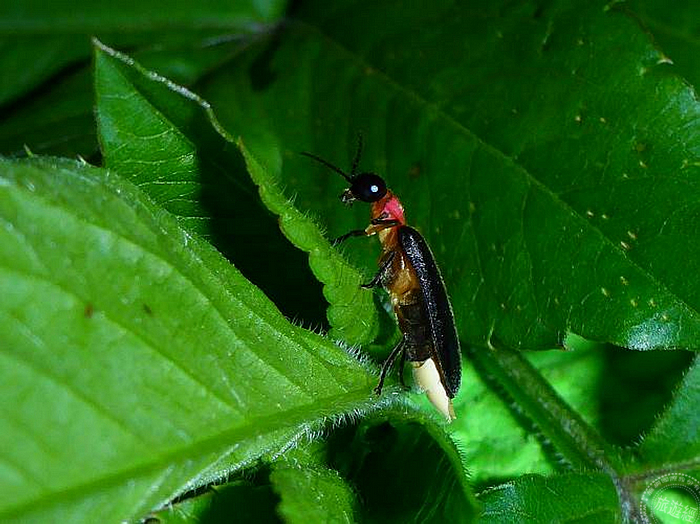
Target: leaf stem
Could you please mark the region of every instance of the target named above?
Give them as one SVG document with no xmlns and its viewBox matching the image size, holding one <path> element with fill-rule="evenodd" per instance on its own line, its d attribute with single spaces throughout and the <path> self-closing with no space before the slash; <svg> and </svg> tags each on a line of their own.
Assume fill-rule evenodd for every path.
<svg viewBox="0 0 700 524">
<path fill-rule="evenodd" d="M 514 402 L 514 406 L 530 418 L 544 436 L 574 469 L 603 471 L 610 476 L 618 494 L 623 514 L 623 519 L 627 522 L 635 522 L 640 513 L 626 480 L 622 475 L 623 467 L 623 460 L 618 450 L 609 444 L 573 409 L 562 399 L 552 387 L 520 352 L 508 348 L 491 346 L 478 348 L 472 347 L 470 351 L 472 359 L 477 367 L 486 372 L 487 378 L 495 381 Z"/>
<path fill-rule="evenodd" d="M 519 351 L 500 347 L 472 348 L 471 355 L 476 364 L 495 380 L 515 403 L 536 425 L 541 432 L 556 448 L 571 465 L 575 469 L 591 469 L 615 472 L 620 470 L 619 460 L 612 447 L 565 402 L 542 376 Z"/>
</svg>

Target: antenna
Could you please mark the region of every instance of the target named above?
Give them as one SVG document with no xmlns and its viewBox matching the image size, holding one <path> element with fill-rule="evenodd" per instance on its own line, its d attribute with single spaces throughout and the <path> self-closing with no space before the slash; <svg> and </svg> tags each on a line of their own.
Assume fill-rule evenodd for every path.
<svg viewBox="0 0 700 524">
<path fill-rule="evenodd" d="M 363 148 L 363 137 L 361 133 L 358 133 L 358 145 L 356 153 L 352 165 L 351 176 L 355 178 L 357 167 L 358 167 Z"/>
<path fill-rule="evenodd" d="M 306 152 L 299 153 L 316 161 L 331 169 L 342 176 L 347 180 L 352 183 L 353 179 L 355 166 L 353 166 L 353 176 L 349 175 L 334 165 L 327 161 L 313 154 Z"/>
</svg>

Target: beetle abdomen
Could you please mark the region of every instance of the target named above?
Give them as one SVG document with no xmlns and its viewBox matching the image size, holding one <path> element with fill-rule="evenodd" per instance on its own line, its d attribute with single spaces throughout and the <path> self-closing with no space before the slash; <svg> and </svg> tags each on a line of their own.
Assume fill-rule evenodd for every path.
<svg viewBox="0 0 700 524">
<path fill-rule="evenodd" d="M 442 278 L 434 258 L 427 244 L 419 232 L 408 226 L 400 226 L 398 230 L 398 241 L 417 278 L 427 321 L 430 338 L 432 342 L 430 349 L 434 352 L 431 356 L 434 360 L 443 380 L 443 384 L 449 397 L 453 398 L 460 387 L 461 379 L 461 353 L 452 310 Z"/>
<path fill-rule="evenodd" d="M 400 304 L 395 307 L 395 310 L 402 334 L 403 334 L 407 353 L 407 360 L 413 362 L 421 362 L 432 356 L 430 349 L 433 343 L 431 334 L 429 321 L 426 315 L 425 307 L 421 296 L 417 296 L 417 302 L 410 304 Z"/>
</svg>

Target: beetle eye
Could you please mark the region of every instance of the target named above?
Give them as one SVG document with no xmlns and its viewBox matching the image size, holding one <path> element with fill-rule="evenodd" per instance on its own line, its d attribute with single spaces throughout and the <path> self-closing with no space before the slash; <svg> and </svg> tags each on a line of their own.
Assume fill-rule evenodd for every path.
<svg viewBox="0 0 700 524">
<path fill-rule="evenodd" d="M 374 173 L 361 173 L 354 178 L 350 190 L 354 197 L 365 202 L 374 202 L 379 200 L 386 195 L 387 190 L 386 185 L 383 179 Z"/>
</svg>

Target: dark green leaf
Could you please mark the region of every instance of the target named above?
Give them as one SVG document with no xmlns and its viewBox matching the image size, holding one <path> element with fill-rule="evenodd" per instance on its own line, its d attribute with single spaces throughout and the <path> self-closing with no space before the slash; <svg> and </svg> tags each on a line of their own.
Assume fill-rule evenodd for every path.
<svg viewBox="0 0 700 524">
<path fill-rule="evenodd" d="M 488 375 L 492 376 L 519 408 L 524 411 L 564 459 L 576 469 L 601 469 L 612 472 L 619 468 L 621 461 L 619 452 L 601 438 L 597 431 L 564 401 L 524 357 L 521 352 L 503 348 L 477 348 L 470 352 L 475 364 Z"/>
<path fill-rule="evenodd" d="M 621 348 L 608 346 L 601 349 L 602 368 L 594 387 L 595 397 L 591 402 L 598 411 L 598 426 L 602 436 L 611 443 L 623 447 L 628 447 L 639 443 L 641 435 L 650 429 L 659 415 L 672 400 L 674 391 L 679 385 L 695 356 L 692 352 L 680 351 L 626 351 Z M 581 380 L 574 370 L 572 380 Z"/>
<path fill-rule="evenodd" d="M 655 41 L 678 70 L 697 90 L 700 85 L 700 26 L 697 22 L 700 18 L 700 5 L 693 0 L 675 1 L 672 5 L 656 0 L 628 0 L 624 4 L 643 24 L 651 33 Z"/>
<path fill-rule="evenodd" d="M 355 522 L 354 514 L 355 498 L 350 488 L 337 472 L 324 466 L 325 442 L 315 442 L 308 445 L 288 449 L 284 455 L 269 466 L 243 473 L 244 480 L 235 480 L 225 485 L 211 488 L 204 493 L 197 494 L 160 511 L 153 515 L 165 523 L 198 522 L 210 524 L 231 522 L 233 514 L 236 522 L 273 522 L 282 520 L 289 523 L 300 522 Z"/>
<path fill-rule="evenodd" d="M 481 523 L 561 522 L 600 524 L 617 524 L 621 522 L 619 502 L 615 488 L 608 477 L 601 473 L 559 475 L 548 477 L 534 475 L 524 476 L 515 481 L 498 486 L 482 493 L 479 498 L 484 505 Z"/>
<path fill-rule="evenodd" d="M 478 513 L 478 505 L 469 487 L 458 450 L 440 424 L 413 408 L 387 410 L 376 416 L 366 418 L 357 427 L 338 432 L 329 441 L 329 460 L 355 488 L 360 502 L 360 520 L 364 522 L 472 522 Z"/>
<path fill-rule="evenodd" d="M 309 254 L 309 264 L 318 279 L 325 284 L 324 294 L 329 303 L 328 320 L 333 329 L 329 335 L 352 344 L 366 344 L 374 339 L 378 330 L 376 310 L 373 305 L 371 290 L 362 289 L 361 284 L 365 283 L 362 275 L 331 247 L 328 240 L 324 238 L 315 222 L 299 211 L 285 197 L 270 175 L 252 155 L 243 149 L 250 175 L 259 186 L 262 201 L 271 211 L 280 217 L 280 227 L 287 237 L 298 247 Z"/>
<path fill-rule="evenodd" d="M 49 154 L 73 157 L 78 154 L 88 158 L 96 153 L 98 148 L 95 132 L 93 74 L 86 64 L 74 72 L 52 81 L 50 87 L 40 92 L 25 103 L 14 106 L 0 119 L 0 151 L 12 156 L 25 155 L 24 146 L 35 154 Z M 244 44 L 243 40 L 234 38 L 224 42 L 210 42 L 195 39 L 191 42 L 147 48 L 136 52 L 135 56 L 148 67 L 182 85 L 190 86 L 224 61 Z"/>
<path fill-rule="evenodd" d="M 331 200 L 343 186 L 340 178 L 289 154 L 295 150 L 310 150 L 347 169 L 358 130 L 366 131 L 367 153 L 361 167 L 383 173 L 406 204 L 408 220 L 421 229 L 435 252 L 452 295 L 462 338 L 485 345 L 488 340 L 519 348 L 549 348 L 561 343 L 566 331 L 636 349 L 697 348 L 700 335 L 700 283 L 686 277 L 699 272 L 700 246 L 693 242 L 700 190 L 695 150 L 699 147 L 698 105 L 691 90 L 670 68 L 633 19 L 602 4 L 579 1 L 534 5 L 438 3 L 395 12 L 393 3 L 336 2 L 328 9 L 311 2 L 301 4 L 299 15 L 308 25 L 294 25 L 241 58 L 236 66 L 212 79 L 204 92 L 227 127 L 242 135 L 253 153 L 273 147 L 282 152 L 284 182 L 299 190 L 298 207 L 321 212 L 333 234 L 361 221 L 337 217 L 346 212 Z"/>
<path fill-rule="evenodd" d="M 166 10 L 158 0 L 143 0 L 137 3 L 117 1 L 73 2 L 66 0 L 54 0 L 48 4 L 39 0 L 24 0 L 20 2 L 4 2 L 0 8 L 0 29 L 8 32 L 21 33 L 88 34 L 102 32 L 142 32 L 165 29 L 176 31 L 181 28 L 194 29 L 213 27 L 229 29 L 274 20 L 280 13 L 283 2 L 279 0 L 240 0 L 236 2 L 228 2 L 221 0 L 211 0 L 194 3 L 171 3 Z"/>
<path fill-rule="evenodd" d="M 139 2 L 113 1 L 88 1 L 68 2 L 64 0 L 45 2 L 34 0 L 0 2 L 0 68 L 3 72 L 0 82 L 0 106 L 33 88 L 67 65 L 88 57 L 90 51 L 89 38 L 94 35 L 101 36 L 114 45 L 128 46 L 143 45 L 190 38 L 205 34 L 211 36 L 244 30 L 249 31 L 259 24 L 273 22 L 282 12 L 285 3 L 281 0 L 245 1 L 228 2 L 221 0 L 190 3 L 169 3 L 166 9 L 161 2 L 149 0 Z"/>
<path fill-rule="evenodd" d="M 211 247 L 179 227 L 173 219 L 132 186 L 112 174 L 72 162 L 52 160 L 0 162 L 0 325 L 0 374 L 3 459 L 0 492 L 0 518 L 44 522 L 119 520 L 139 517 L 183 491 L 237 469 L 299 437 L 324 418 L 372 406 L 371 388 L 376 380 L 356 360 L 331 343 L 288 322 L 260 291 L 251 285 Z"/>
<path fill-rule="evenodd" d="M 0 151 L 8 156 L 19 157 L 29 154 L 52 154 L 73 157 L 80 155 L 87 158 L 97 152 L 97 143 L 95 135 L 92 93 L 89 89 L 91 81 L 91 73 L 85 68 L 56 82 L 48 93 L 33 98 L 26 103 L 11 109 L 0 121 Z"/>
<path fill-rule="evenodd" d="M 0 77 L 0 107 L 17 98 L 35 87 L 65 66 L 74 62 L 87 55 L 89 40 L 88 35 L 61 35 L 50 37 L 38 37 L 34 35 L 16 35 L 17 27 L 12 28 L 10 20 L 3 19 L 3 10 L 14 5 L 21 5 L 21 2 L 3 2 L 0 6 L 0 70 L 4 72 Z"/>
<path fill-rule="evenodd" d="M 320 298 L 294 286 L 279 268 L 290 267 L 293 254 L 282 256 L 268 252 L 273 234 L 263 228 L 257 192 L 244 171 L 239 151 L 212 127 L 216 123 L 207 104 L 196 96 L 144 70 L 128 58 L 105 47 L 96 48 L 97 115 L 103 154 L 107 166 L 132 179 L 155 200 L 181 219 L 188 228 L 216 236 L 218 227 L 222 235 L 233 237 L 232 250 L 248 244 L 251 256 L 250 264 L 244 265 L 239 253 L 231 256 L 246 273 L 264 265 L 268 273 L 282 278 L 266 288 L 273 297 L 286 288 L 292 287 L 291 300 L 297 302 L 308 296 L 318 303 Z M 325 284 L 324 294 L 330 305 L 328 319 L 334 329 L 332 336 L 353 344 L 370 342 L 377 334 L 377 320 L 371 291 L 360 289 L 364 278 L 330 247 L 313 220 L 299 212 L 285 197 L 271 176 L 256 159 L 246 153 L 248 171 L 259 189 L 263 204 L 279 218 L 281 229 L 296 246 L 309 254 L 311 268 L 319 280 Z"/>
<path fill-rule="evenodd" d="M 644 439 L 639 450 L 645 465 L 653 465 L 659 467 L 669 467 L 678 471 L 690 469 L 700 470 L 700 417 L 698 413 L 698 407 L 700 403 L 700 361 L 697 357 L 677 389 L 673 400 Z"/>
<path fill-rule="evenodd" d="M 285 522 L 303 524 L 310 522 L 352 523 L 357 521 L 354 516 L 354 508 L 355 502 L 352 490 L 336 471 L 318 466 L 314 467 L 302 463 L 294 465 L 290 464 L 276 467 L 271 475 L 271 481 L 281 500 L 278 510 Z"/>
<path fill-rule="evenodd" d="M 494 392 L 492 381 L 486 381 L 475 370 L 470 359 L 465 359 L 463 366 L 463 386 L 455 402 L 456 421 L 452 423 L 449 429 L 451 437 L 456 441 L 473 484 L 480 485 L 528 473 L 552 474 L 560 466 L 561 456 L 552 456 L 556 449 L 542 447 L 543 436 L 533 434 L 531 426 L 523 417 L 518 404 L 513 404 L 511 397 L 500 395 L 497 387 Z M 530 361 L 546 378 L 560 395 L 592 425 L 598 427 L 600 420 L 600 405 L 595 393 L 605 371 L 602 348 L 591 345 L 578 344 L 574 351 L 533 352 L 527 356 Z M 425 408 L 430 409 L 428 402 L 424 401 Z"/>
<path fill-rule="evenodd" d="M 210 489 L 207 493 L 173 504 L 154 514 L 158 520 L 155 524 L 228 524 L 235 517 L 235 523 L 270 523 L 280 521 L 274 509 L 279 504 L 279 500 L 269 483 L 261 485 L 246 481 L 237 481 L 226 485 Z M 152 524 L 147 519 L 146 524 Z"/>
</svg>

